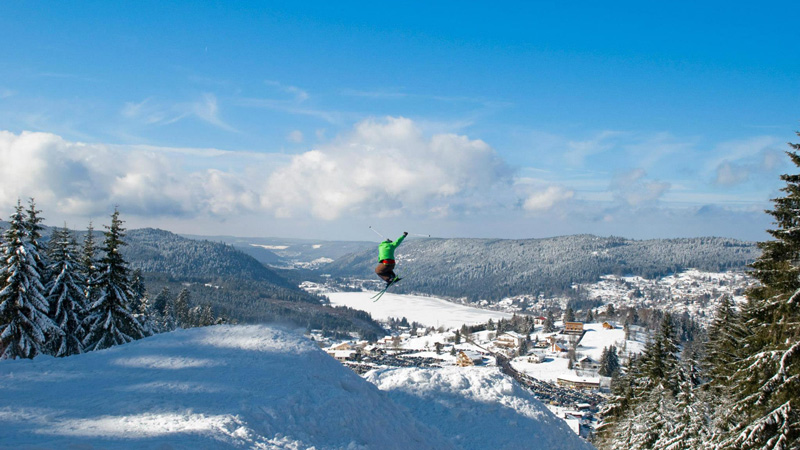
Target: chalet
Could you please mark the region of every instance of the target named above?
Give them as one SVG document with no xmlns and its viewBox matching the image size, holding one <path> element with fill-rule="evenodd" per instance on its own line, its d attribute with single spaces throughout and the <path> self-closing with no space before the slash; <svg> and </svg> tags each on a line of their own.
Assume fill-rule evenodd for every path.
<svg viewBox="0 0 800 450">
<path fill-rule="evenodd" d="M 582 370 L 598 370 L 600 367 L 600 363 L 587 356 L 583 356 L 577 360 L 577 367 Z"/>
<path fill-rule="evenodd" d="M 516 349 L 520 348 L 525 341 L 526 337 L 520 334 L 513 331 L 509 331 L 501 334 L 495 339 L 494 344 L 499 347 L 511 349 Z"/>
<path fill-rule="evenodd" d="M 608 322 L 602 322 L 604 323 L 602 325 L 604 329 L 611 330 L 615 329 L 614 325 L 613 325 Z"/>
<path fill-rule="evenodd" d="M 468 350 L 462 350 L 457 353 L 457 359 L 456 364 L 463 367 L 478 365 L 482 364 L 483 360 L 483 356 L 476 352 Z"/>
<path fill-rule="evenodd" d="M 336 350 L 332 347 L 325 350 L 327 354 L 331 356 L 340 361 L 345 361 L 354 360 L 357 358 L 358 352 L 352 349 L 344 350 Z"/>
<path fill-rule="evenodd" d="M 341 351 L 354 350 L 354 346 L 347 342 L 346 342 L 330 347 L 330 350 L 339 351 Z"/>
<path fill-rule="evenodd" d="M 564 331 L 562 331 L 566 334 L 582 334 L 584 330 L 583 323 L 581 322 L 564 322 Z"/>
<path fill-rule="evenodd" d="M 541 354 L 536 354 L 536 353 L 528 356 L 527 361 L 530 363 L 534 363 L 536 364 L 541 363 L 545 361 L 545 355 Z"/>
<path fill-rule="evenodd" d="M 550 349 L 553 353 L 567 352 L 569 351 L 569 347 L 567 343 L 563 341 L 554 341 L 551 346 Z"/>
<path fill-rule="evenodd" d="M 547 319 L 545 317 L 539 316 L 538 317 L 534 317 L 534 324 L 537 325 L 544 325 Z"/>
</svg>

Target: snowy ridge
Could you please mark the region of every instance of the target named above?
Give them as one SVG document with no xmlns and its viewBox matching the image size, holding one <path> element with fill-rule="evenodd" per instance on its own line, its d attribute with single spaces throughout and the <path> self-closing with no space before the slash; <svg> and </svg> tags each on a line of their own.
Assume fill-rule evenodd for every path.
<svg viewBox="0 0 800 450">
<path fill-rule="evenodd" d="M 580 450 L 590 448 L 539 402 L 495 368 L 450 368 L 390 370 L 372 373 L 369 377 L 381 390 L 331 358 L 302 335 L 267 325 L 233 326 L 229 325 L 174 331 L 105 350 L 63 358 L 41 356 L 31 360 L 8 360 L 0 362 L 0 449 L 41 448 L 166 449 L 226 448 L 269 449 L 457 449 L 515 448 Z"/>
<path fill-rule="evenodd" d="M 438 429 L 459 448 L 480 450 L 487 449 L 509 449 L 587 450 L 594 448 L 572 432 L 566 423 L 554 415 L 540 402 L 511 379 L 501 373 L 498 367 L 447 367 L 436 369 L 404 368 L 385 369 L 368 372 L 366 378 L 383 390 L 397 403 L 406 407 L 422 422 Z"/>
<path fill-rule="evenodd" d="M 106 350 L 60 359 L 44 356 L 29 360 L 11 360 L 0 362 L 0 448 L 155 448 L 350 449 L 442 449 L 453 448 L 439 433 L 418 422 L 411 414 L 393 404 L 383 393 L 322 352 L 316 345 L 299 335 L 269 326 L 219 326 L 171 332 Z"/>
</svg>

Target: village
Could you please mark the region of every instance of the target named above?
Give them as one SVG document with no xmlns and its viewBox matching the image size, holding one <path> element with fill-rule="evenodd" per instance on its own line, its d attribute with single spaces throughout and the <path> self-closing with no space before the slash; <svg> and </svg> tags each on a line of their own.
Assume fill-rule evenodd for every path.
<svg viewBox="0 0 800 450">
<path fill-rule="evenodd" d="M 386 367 L 440 367 L 449 366 L 498 368 L 528 388 L 553 412 L 568 423 L 575 433 L 587 438 L 592 434 L 597 423 L 596 416 L 600 404 L 610 391 L 610 376 L 600 376 L 602 353 L 613 346 L 617 351 L 619 364 L 625 364 L 631 356 L 643 351 L 646 332 L 632 329 L 624 330 L 617 323 L 607 322 L 588 323 L 555 321 L 555 331 L 544 332 L 546 317 L 534 317 L 534 327 L 530 334 L 492 330 L 492 322 L 486 326 L 444 330 L 410 324 L 396 326 L 395 332 L 375 342 L 352 340 L 331 343 L 316 332 L 310 335 L 328 354 L 360 374 Z M 478 331 L 469 331 L 473 328 L 485 328 Z"/>
</svg>

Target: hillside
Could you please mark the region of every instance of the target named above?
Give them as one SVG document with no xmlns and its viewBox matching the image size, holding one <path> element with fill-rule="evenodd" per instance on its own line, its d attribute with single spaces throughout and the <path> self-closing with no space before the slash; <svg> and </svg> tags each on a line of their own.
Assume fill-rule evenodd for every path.
<svg viewBox="0 0 800 450">
<path fill-rule="evenodd" d="M 364 250 L 373 247 L 375 243 L 364 241 L 335 241 L 265 237 L 206 236 L 184 235 L 194 240 L 204 240 L 225 243 L 265 264 L 282 267 L 313 267 L 348 254 Z"/>
<path fill-rule="evenodd" d="M 143 448 L 302 449 L 423 449 L 502 448 L 492 444 L 501 439 L 506 448 L 577 449 L 590 448 L 511 381 L 494 372 L 484 376 L 472 371 L 459 378 L 452 372 L 397 372 L 373 377 L 382 387 L 421 384 L 413 404 L 400 398 L 401 389 L 388 389 L 388 395 L 326 355 L 312 342 L 298 334 L 264 325 L 260 326 L 220 326 L 176 331 L 101 351 L 59 359 L 45 356 L 30 360 L 0 361 L 0 448 Z M 459 417 L 466 421 L 464 427 L 456 427 L 453 419 Z"/>
<path fill-rule="evenodd" d="M 136 229 L 128 231 L 125 240 L 129 244 L 122 249 L 131 269 L 140 269 L 144 274 L 148 291 L 153 296 L 167 286 L 175 296 L 181 289 L 187 288 L 195 304 L 208 303 L 216 310 L 235 320 L 242 322 L 286 322 L 339 334 L 355 332 L 366 338 L 375 338 L 384 334 L 384 330 L 365 313 L 345 308 L 333 308 L 321 305 L 318 298 L 299 289 L 296 285 L 251 257 L 226 244 L 204 240 L 192 240 L 167 231 L 155 229 Z"/>
<path fill-rule="evenodd" d="M 756 244 L 724 238 L 702 238 L 664 239 L 640 241 L 613 237 L 600 237 L 589 235 L 577 235 L 542 239 L 514 240 L 480 239 L 407 239 L 396 251 L 398 262 L 397 272 L 406 279 L 396 287 L 398 292 L 415 292 L 466 298 L 473 301 L 481 299 L 497 301 L 505 297 L 524 294 L 551 294 L 565 292 L 574 284 L 597 282 L 603 274 L 628 274 L 651 278 L 678 272 L 690 268 L 716 272 L 743 267 L 760 255 Z M 376 248 L 344 256 L 320 269 L 336 277 L 374 278 L 373 270 L 376 264 Z"/>
</svg>

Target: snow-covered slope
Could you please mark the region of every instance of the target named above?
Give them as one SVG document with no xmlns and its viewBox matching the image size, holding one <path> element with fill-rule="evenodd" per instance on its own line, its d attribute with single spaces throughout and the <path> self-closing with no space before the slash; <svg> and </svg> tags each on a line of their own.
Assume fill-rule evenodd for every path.
<svg viewBox="0 0 800 450">
<path fill-rule="evenodd" d="M 41 357 L 31 360 L 0 361 L 0 449 L 36 448 L 58 449 L 67 448 L 156 448 L 185 449 L 210 448 L 303 449 L 446 449 L 454 447 L 445 438 L 413 417 L 407 410 L 397 407 L 385 394 L 325 354 L 301 335 L 266 326 L 221 326 L 168 333 L 107 350 L 60 359 Z"/>
<path fill-rule="evenodd" d="M 366 374 L 366 378 L 388 394 L 397 403 L 409 409 L 417 419 L 441 432 L 458 448 L 479 450 L 496 449 L 586 450 L 594 448 L 573 433 L 565 422 L 554 415 L 539 401 L 495 367 L 446 367 L 433 369 L 411 368 L 401 368 L 377 370 Z"/>
</svg>

